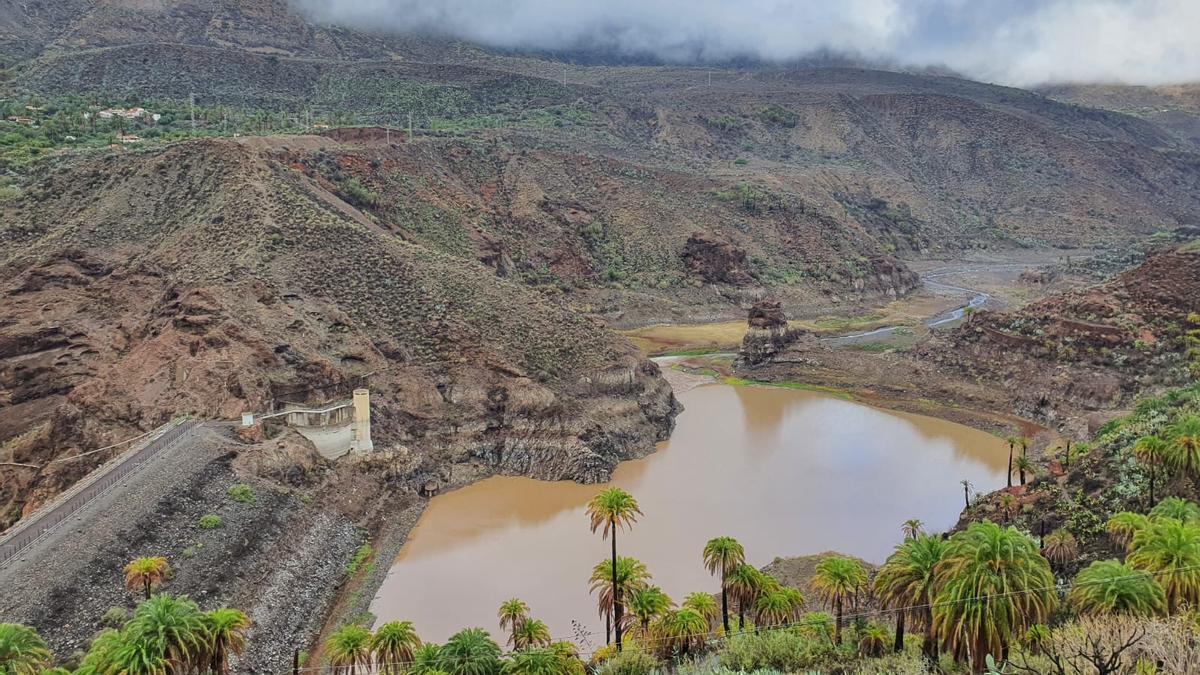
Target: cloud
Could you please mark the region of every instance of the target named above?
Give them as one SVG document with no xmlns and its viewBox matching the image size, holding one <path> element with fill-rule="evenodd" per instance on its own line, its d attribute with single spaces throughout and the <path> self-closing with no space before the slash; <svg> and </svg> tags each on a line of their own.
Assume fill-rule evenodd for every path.
<svg viewBox="0 0 1200 675">
<path fill-rule="evenodd" d="M 1105 82 L 1156 84 L 1200 80 L 1200 0 L 292 0 L 319 21 L 388 32 L 444 35 L 499 48 L 561 51 L 592 50 L 629 57 L 651 57 L 669 62 L 712 63 L 741 58 L 785 63 L 818 53 L 839 53 L 915 67 L 947 67 L 977 79 L 1021 86 L 1058 82 Z"/>
</svg>

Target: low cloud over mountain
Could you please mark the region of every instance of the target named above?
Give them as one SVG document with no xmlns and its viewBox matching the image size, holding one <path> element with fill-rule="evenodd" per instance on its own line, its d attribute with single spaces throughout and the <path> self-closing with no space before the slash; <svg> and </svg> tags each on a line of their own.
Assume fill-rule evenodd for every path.
<svg viewBox="0 0 1200 675">
<path fill-rule="evenodd" d="M 721 62 L 739 58 L 781 63 L 832 52 L 869 60 L 912 66 L 947 67 L 976 79 L 1021 86 L 1061 82 L 1110 82 L 1154 84 L 1200 80 L 1200 42 L 1193 33 L 1200 24 L 1200 3 L 1190 0 L 842 0 L 838 2 L 785 0 L 498 0 L 292 0 L 317 20 L 382 31 L 444 35 L 501 48 L 567 51 L 596 51 L 623 57 L 652 58 L 672 62 Z"/>
</svg>

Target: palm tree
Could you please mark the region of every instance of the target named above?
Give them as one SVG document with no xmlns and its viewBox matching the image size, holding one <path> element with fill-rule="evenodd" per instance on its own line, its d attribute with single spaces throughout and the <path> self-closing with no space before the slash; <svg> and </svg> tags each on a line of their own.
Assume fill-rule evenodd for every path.
<svg viewBox="0 0 1200 675">
<path fill-rule="evenodd" d="M 896 638 L 894 648 L 897 652 L 903 649 L 903 637 L 906 618 L 912 620 L 914 629 L 925 629 L 924 652 L 932 662 L 937 662 L 937 641 L 934 629 L 931 604 L 934 591 L 935 570 L 946 550 L 949 542 L 936 535 L 923 535 L 898 545 L 874 578 L 875 590 L 884 608 L 898 611 Z"/>
<path fill-rule="evenodd" d="M 1164 458 L 1166 465 L 1174 470 L 1181 471 L 1194 475 L 1200 474 L 1200 416 L 1190 415 L 1170 425 L 1166 431 L 1168 443 Z"/>
<path fill-rule="evenodd" d="M 131 591 L 143 591 L 146 601 L 150 599 L 153 590 L 163 583 L 172 571 L 166 557 L 139 557 L 128 563 L 124 569 L 126 587 Z"/>
<path fill-rule="evenodd" d="M 815 574 L 811 583 L 825 602 L 834 605 L 836 618 L 835 631 L 835 643 L 842 644 L 842 632 L 844 601 L 858 592 L 867 582 L 866 572 L 859 561 L 841 556 L 830 556 L 820 560 L 815 569 Z"/>
<path fill-rule="evenodd" d="M 639 622 L 643 639 L 649 634 L 649 627 L 651 622 L 662 615 L 673 606 L 672 600 L 657 586 L 648 586 L 633 592 L 629 597 L 629 610 Z"/>
<path fill-rule="evenodd" d="M 0 673 L 15 675 L 37 675 L 53 661 L 53 655 L 41 637 L 31 627 L 14 623 L 0 623 Z"/>
<path fill-rule="evenodd" d="M 1004 440 L 1007 442 L 1009 451 L 1008 462 L 1007 483 L 1007 487 L 1012 488 L 1013 462 L 1013 454 L 1015 445 L 1019 442 L 1018 438 L 1014 436 L 1009 436 Z"/>
<path fill-rule="evenodd" d="M 583 665 L 577 656 L 568 655 L 564 647 L 557 648 L 541 647 L 528 649 L 514 653 L 509 661 L 504 664 L 502 672 L 506 675 L 580 675 L 583 671 Z M 556 643 L 560 645 L 566 645 L 570 643 Z"/>
<path fill-rule="evenodd" d="M 112 651 L 109 666 L 113 671 L 131 675 L 160 673 L 167 669 L 183 670 L 206 669 L 212 662 L 213 647 L 205 617 L 196 604 L 185 597 L 176 597 L 169 594 L 161 594 L 141 603 L 136 609 L 131 620 L 119 634 L 122 638 Z"/>
<path fill-rule="evenodd" d="M 107 675 L 114 672 L 126 672 L 130 673 L 142 671 L 119 667 L 118 654 L 124 648 L 128 638 L 124 632 L 112 628 L 101 632 L 92 640 L 88 650 L 76 671 L 76 675 Z M 166 664 L 160 660 L 160 668 L 157 672 L 165 671 Z"/>
<path fill-rule="evenodd" d="M 1149 469 L 1149 503 L 1155 503 L 1154 494 L 1156 468 L 1162 464 L 1167 451 L 1168 445 L 1162 438 L 1154 435 L 1147 435 L 1138 439 L 1133 446 L 1132 451 L 1135 457 Z"/>
<path fill-rule="evenodd" d="M 1020 485 L 1024 486 L 1026 483 L 1026 474 L 1032 474 L 1034 470 L 1034 466 L 1031 460 L 1025 455 L 1023 454 L 1016 459 L 1015 465 L 1019 475 Z"/>
<path fill-rule="evenodd" d="M 519 624 L 513 634 L 513 649 L 518 650 L 548 646 L 552 641 L 549 628 L 545 622 L 537 619 L 527 619 Z"/>
<path fill-rule="evenodd" d="M 1177 497 L 1167 497 L 1160 501 L 1150 512 L 1150 518 L 1172 518 L 1186 523 L 1200 521 L 1200 506 L 1190 501 Z"/>
<path fill-rule="evenodd" d="M 1068 602 L 1081 614 L 1123 614 L 1141 617 L 1147 617 L 1162 614 L 1166 608 L 1166 598 L 1162 587 L 1148 572 L 1140 572 L 1115 560 L 1094 562 L 1077 575 L 1067 598 Z"/>
<path fill-rule="evenodd" d="M 1152 518 L 1146 527 L 1136 532 L 1130 545 L 1127 562 L 1132 568 L 1149 572 L 1155 575 L 1165 590 L 1168 612 L 1173 614 L 1182 601 L 1194 605 L 1200 602 L 1200 525 L 1185 522 L 1172 518 Z"/>
<path fill-rule="evenodd" d="M 729 591 L 738 607 L 739 623 L 739 630 L 745 630 L 745 613 L 748 608 L 753 608 L 763 589 L 765 581 L 764 574 L 749 564 L 742 564 L 732 569 L 727 578 Z"/>
<path fill-rule="evenodd" d="M 615 617 L 615 598 L 618 593 L 623 597 L 646 587 L 650 579 L 650 575 L 643 562 L 627 557 L 618 557 L 615 568 L 609 560 L 603 560 L 594 566 L 590 580 L 589 592 L 598 594 L 598 607 L 601 617 Z M 623 614 L 620 622 L 613 622 L 621 630 L 626 619 Z"/>
<path fill-rule="evenodd" d="M 1059 528 L 1044 537 L 1042 555 L 1053 565 L 1061 568 L 1078 556 L 1078 544 L 1076 539 L 1067 529 Z"/>
<path fill-rule="evenodd" d="M 482 628 L 468 628 L 460 631 L 449 638 L 439 651 L 438 661 L 447 675 L 498 675 L 502 667 L 500 659 L 501 649 Z"/>
<path fill-rule="evenodd" d="M 950 538 L 946 549 L 935 570 L 934 625 L 943 645 L 958 657 L 968 657 L 976 672 L 983 672 L 985 656 L 990 654 L 1003 657 L 1012 639 L 1036 623 L 1044 623 L 1057 603 L 1053 574 L 1031 538 L 1011 527 L 1005 528 L 986 520 L 970 525 Z"/>
<path fill-rule="evenodd" d="M 370 647 L 381 673 L 388 675 L 396 675 L 407 670 L 405 666 L 413 661 L 415 651 L 423 645 L 411 621 L 392 621 L 383 624 L 375 632 L 371 640 Z"/>
<path fill-rule="evenodd" d="M 502 630 L 508 629 L 510 632 L 510 642 L 515 648 L 516 640 L 516 632 L 519 625 L 529 618 L 529 607 L 525 602 L 517 598 L 513 598 L 503 602 L 498 611 L 499 624 Z"/>
<path fill-rule="evenodd" d="M 780 626 L 797 620 L 805 603 L 803 596 L 799 591 L 793 588 L 780 586 L 759 595 L 755 605 L 756 625 L 763 626 Z"/>
<path fill-rule="evenodd" d="M 354 675 L 360 665 L 368 671 L 371 664 L 372 634 L 365 628 L 356 624 L 349 624 L 332 633 L 326 643 L 326 652 L 335 675 L 343 673 Z"/>
<path fill-rule="evenodd" d="M 708 635 L 708 621 L 701 614 L 690 608 L 684 607 L 669 611 L 654 624 L 655 637 L 659 642 L 662 655 L 667 656 L 677 651 L 681 657 L 686 657 L 690 649 L 702 647 Z"/>
<path fill-rule="evenodd" d="M 707 620 L 711 626 L 720 614 L 720 608 L 712 595 L 704 592 L 694 592 L 685 597 L 682 607 L 693 609 Z"/>
<path fill-rule="evenodd" d="M 433 675 L 436 673 L 444 673 L 441 661 L 441 648 L 437 645 L 433 643 L 424 643 L 413 652 L 411 668 L 409 670 L 410 675 Z"/>
<path fill-rule="evenodd" d="M 1003 514 L 1005 522 L 1010 521 L 1016 509 L 1017 499 L 1010 493 L 1005 493 L 1000 496 L 1000 509 Z"/>
<path fill-rule="evenodd" d="M 229 675 L 229 665 L 228 660 L 230 655 L 240 656 L 244 648 L 246 640 L 246 632 L 251 624 L 249 617 L 239 609 L 221 608 L 203 614 L 208 645 L 211 652 L 211 671 L 225 675 Z"/>
<path fill-rule="evenodd" d="M 886 629 L 875 624 L 871 624 L 866 627 L 859 638 L 858 649 L 860 655 L 869 658 L 875 658 L 882 657 L 885 653 L 887 649 L 888 633 Z"/>
<path fill-rule="evenodd" d="M 549 648 L 558 657 L 563 665 L 560 675 L 585 675 L 586 669 L 580 657 L 578 649 L 574 643 L 561 641 L 553 643 Z"/>
<path fill-rule="evenodd" d="M 724 631 L 729 634 L 728 593 L 727 578 L 729 571 L 745 562 L 745 554 L 742 545 L 730 537 L 719 537 L 708 541 L 703 550 L 704 565 L 710 574 L 716 574 L 719 570 L 721 578 L 721 612 Z"/>
<path fill-rule="evenodd" d="M 1115 544 L 1123 549 L 1127 550 L 1137 532 L 1148 526 L 1150 520 L 1146 515 L 1130 512 L 1120 512 L 1113 515 L 1106 523 L 1106 529 Z"/>
<path fill-rule="evenodd" d="M 610 488 L 601 492 L 592 499 L 587 508 L 592 533 L 602 528 L 602 538 L 611 538 L 611 564 L 613 596 L 612 601 L 612 612 L 616 643 L 618 653 L 622 648 L 622 631 L 623 609 L 621 589 L 617 579 L 618 570 L 616 533 L 619 528 L 630 528 L 642 514 L 635 499 L 628 493 L 618 488 Z"/>
<path fill-rule="evenodd" d="M 905 540 L 914 539 L 923 534 L 924 523 L 919 519 L 907 519 L 902 525 L 902 533 Z"/>
<path fill-rule="evenodd" d="M 965 508 L 969 508 L 970 504 L 969 495 L 969 491 L 972 486 L 972 483 L 966 479 L 959 481 L 963 488 L 964 492 Z"/>
</svg>

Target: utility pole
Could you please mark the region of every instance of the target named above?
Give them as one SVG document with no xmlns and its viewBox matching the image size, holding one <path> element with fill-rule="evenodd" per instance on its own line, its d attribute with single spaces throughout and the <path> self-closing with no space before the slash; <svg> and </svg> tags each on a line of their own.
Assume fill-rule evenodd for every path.
<svg viewBox="0 0 1200 675">
<path fill-rule="evenodd" d="M 294 649 L 293 657 L 292 672 L 293 675 L 299 675 L 300 665 L 300 649 Z"/>
<path fill-rule="evenodd" d="M 707 73 L 707 86 L 711 88 L 711 85 L 712 73 L 710 69 Z"/>
<path fill-rule="evenodd" d="M 194 93 L 189 91 L 189 110 L 191 121 L 191 133 L 194 137 L 196 127 L 194 105 Z"/>
<path fill-rule="evenodd" d="M 567 68 L 564 63 L 562 73 L 562 85 L 565 87 L 567 84 Z"/>
<path fill-rule="evenodd" d="M 408 141 L 412 143 L 413 137 L 413 127 L 412 114 L 410 111 L 408 114 Z"/>
</svg>

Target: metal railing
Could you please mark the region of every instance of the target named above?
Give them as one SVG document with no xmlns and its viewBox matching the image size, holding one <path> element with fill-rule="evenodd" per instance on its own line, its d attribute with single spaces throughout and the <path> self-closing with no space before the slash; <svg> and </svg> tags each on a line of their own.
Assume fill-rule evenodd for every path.
<svg viewBox="0 0 1200 675">
<path fill-rule="evenodd" d="M 200 424 L 196 420 L 187 420 L 160 427 L 161 433 L 92 472 L 50 503 L 24 519 L 0 538 L 0 568 L 6 566 L 22 552 L 42 538 L 95 499 L 103 495 L 121 480 L 139 468 L 147 461 L 164 450 L 171 448 L 187 436 Z"/>
</svg>

